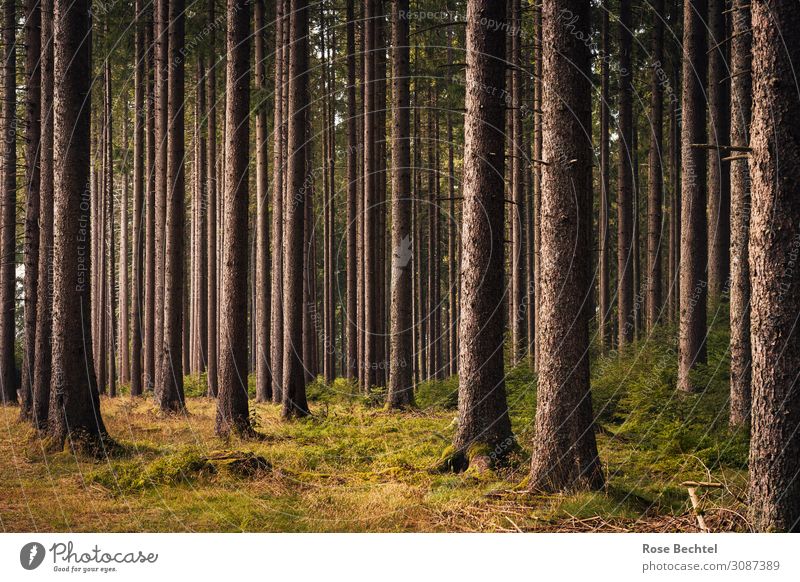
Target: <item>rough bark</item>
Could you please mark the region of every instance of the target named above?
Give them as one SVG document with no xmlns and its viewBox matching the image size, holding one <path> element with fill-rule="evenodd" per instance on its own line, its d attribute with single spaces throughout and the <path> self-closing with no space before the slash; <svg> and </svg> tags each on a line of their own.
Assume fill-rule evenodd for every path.
<svg viewBox="0 0 800 582">
<path fill-rule="evenodd" d="M 646 315 L 645 320 L 647 330 L 652 330 L 660 317 L 662 306 L 662 252 L 665 242 L 662 229 L 663 219 L 662 209 L 663 199 L 662 151 L 663 135 L 663 94 L 662 81 L 663 73 L 664 0 L 655 0 L 653 4 L 651 72 L 650 145 L 648 160 L 648 185 L 647 276 L 645 281 L 646 297 Z"/>
<path fill-rule="evenodd" d="M 41 59 L 39 64 L 41 73 L 41 113 L 40 168 L 40 204 L 39 257 L 38 272 L 36 336 L 33 388 L 32 419 L 36 428 L 43 430 L 47 428 L 51 376 L 52 344 L 53 260 L 53 78 L 53 0 L 44 0 L 41 4 Z"/>
<path fill-rule="evenodd" d="M 634 186 L 632 160 L 633 155 L 632 72 L 631 67 L 632 37 L 630 0 L 621 0 L 618 30 L 619 40 L 619 144 L 617 199 L 617 279 L 618 327 L 618 344 L 621 348 L 633 340 L 635 329 L 634 281 L 633 216 L 633 208 Z"/>
<path fill-rule="evenodd" d="M 785 41 L 777 32 L 800 31 L 800 13 L 794 0 L 769 1 L 752 1 L 752 44 L 753 111 L 750 145 L 752 149 L 749 168 L 752 184 L 752 211 L 750 229 L 750 266 L 752 334 L 752 429 L 750 451 L 750 520 L 757 531 L 800 531 L 800 387 L 796 379 L 800 364 L 800 332 L 797 321 L 800 310 L 800 271 L 796 266 L 800 243 L 800 199 L 797 195 L 797 185 L 800 181 L 800 106 L 793 71 L 800 59 L 800 43 Z"/>
<path fill-rule="evenodd" d="M 541 178 L 542 164 L 536 163 L 534 168 L 533 183 L 534 188 L 533 197 L 533 213 L 534 281 L 533 285 L 534 293 L 534 318 L 535 324 L 534 369 L 538 371 L 538 365 L 540 353 L 538 331 L 540 326 L 539 313 L 541 287 L 540 283 L 541 261 L 540 253 L 541 239 Z M 535 160 L 541 160 L 542 150 L 542 116 L 541 112 L 542 98 L 542 13 L 541 6 L 534 6 L 535 41 L 534 46 L 534 133 L 533 156 Z"/>
<path fill-rule="evenodd" d="M 525 246 L 524 217 L 525 208 L 523 175 L 524 167 L 524 157 L 522 127 L 522 83 L 520 50 L 521 42 L 521 0 L 512 0 L 511 29 L 511 79 L 512 85 L 510 89 L 511 96 L 513 136 L 511 152 L 513 162 L 511 171 L 512 179 L 510 192 L 513 202 L 510 208 L 512 220 L 511 292 L 512 304 L 511 334 L 512 338 L 512 362 L 516 363 L 524 356 L 526 344 L 524 293 L 526 286 L 525 265 L 526 258 L 523 250 Z"/>
<path fill-rule="evenodd" d="M 250 91 L 250 16 L 248 0 L 227 0 L 227 36 L 226 131 L 225 146 L 224 226 L 226 238 L 223 254 L 223 273 L 220 320 L 219 387 L 216 421 L 216 434 L 226 436 L 232 432 L 243 436 L 252 433 L 249 417 L 247 385 L 247 328 L 243 323 L 247 318 L 248 220 L 249 185 L 248 180 L 249 136 L 248 114 Z"/>
<path fill-rule="evenodd" d="M 131 341 L 130 368 L 130 393 L 132 397 L 141 396 L 143 392 L 142 373 L 142 355 L 144 323 L 144 240 L 146 232 L 144 195 L 145 189 L 145 151 L 144 130 L 146 122 L 145 100 L 145 63 L 144 0 L 136 0 L 135 9 L 136 13 L 134 47 L 135 56 L 134 75 L 133 184 L 132 263 Z"/>
<path fill-rule="evenodd" d="M 211 57 L 208 74 L 206 79 L 207 89 L 208 140 L 207 145 L 207 194 L 208 198 L 207 225 L 207 325 L 208 329 L 207 340 L 207 372 L 208 396 L 215 397 L 218 391 L 218 326 L 217 307 L 218 289 L 217 208 L 218 204 L 217 187 L 217 126 L 216 67 L 215 0 L 208 0 L 207 9 L 207 23 L 210 28 L 209 39 L 209 53 Z"/>
<path fill-rule="evenodd" d="M 505 84 L 505 28 L 480 25 L 481 19 L 506 24 L 505 3 L 491 0 L 468 0 L 467 7 L 466 43 L 467 59 L 464 171 L 461 300 L 458 426 L 454 441 L 455 456 L 452 468 L 463 469 L 470 463 L 478 465 L 488 460 L 485 448 L 500 447 L 503 453 L 513 441 L 505 391 L 503 352 L 503 295 L 505 254 L 503 242 L 504 232 L 504 189 L 503 180 L 505 165 L 503 123 L 505 111 L 502 95 Z M 496 87 L 497 91 L 486 91 L 485 87 Z"/>
<path fill-rule="evenodd" d="M 722 160 L 728 155 L 723 150 L 709 150 L 708 155 L 708 184 L 707 188 L 708 202 L 708 296 L 713 301 L 718 301 L 728 290 L 730 250 L 730 222 L 731 218 L 730 197 L 730 177 L 728 163 Z M 708 110 L 709 138 L 711 143 L 726 145 L 730 143 L 729 128 L 730 105 L 728 92 L 729 72 L 727 49 L 729 45 L 725 23 L 726 0 L 708 0 L 708 37 L 710 42 L 708 57 Z"/>
<path fill-rule="evenodd" d="M 599 331 L 600 346 L 603 350 L 611 347 L 611 308 L 609 234 L 610 194 L 610 153 L 609 140 L 610 118 L 609 39 L 609 1 L 605 0 L 601 8 L 602 13 L 600 62 L 601 75 L 600 128 L 600 202 L 598 232 L 599 254 L 599 281 L 598 285 Z"/>
<path fill-rule="evenodd" d="M 129 178 L 127 162 L 129 146 L 128 138 L 127 95 L 125 97 L 126 102 L 122 122 L 122 135 L 124 158 L 122 172 L 122 183 L 119 213 L 119 224 L 120 234 L 118 255 L 119 259 L 119 301 L 118 305 L 119 315 L 118 337 L 117 341 L 119 357 L 119 379 L 121 384 L 128 384 L 130 380 L 130 336 L 129 257 Z"/>
<path fill-rule="evenodd" d="M 4 404 L 17 404 L 16 366 L 14 356 L 15 328 L 16 242 L 16 206 L 17 202 L 16 147 L 16 44 L 15 39 L 16 17 L 16 0 L 6 0 L 3 4 L 3 83 L 2 116 L 0 120 L 0 133 L 2 137 L 2 205 L 0 217 L 0 401 Z"/>
<path fill-rule="evenodd" d="M 413 404 L 412 349 L 411 293 L 412 277 L 410 225 L 411 221 L 410 127 L 409 62 L 409 23 L 406 15 L 409 9 L 409 0 L 392 0 L 392 93 L 393 99 L 392 158 L 392 242 L 390 349 L 387 407 L 402 408 Z"/>
<path fill-rule="evenodd" d="M 40 204 L 40 145 L 41 123 L 41 71 L 39 66 L 41 55 L 41 16 L 39 0 L 26 0 L 25 34 L 26 56 L 25 70 L 27 79 L 26 96 L 26 205 L 24 263 L 25 267 L 24 290 L 24 335 L 22 373 L 20 391 L 21 417 L 27 420 L 31 418 L 32 410 L 36 336 L 36 325 L 38 305 L 38 270 L 40 242 L 39 224 Z"/>
<path fill-rule="evenodd" d="M 269 226 L 267 117 L 266 104 L 260 95 L 261 102 L 257 104 L 256 127 L 256 268 L 255 274 L 256 304 L 255 340 L 256 378 L 256 401 L 265 402 L 272 400 L 272 382 L 270 336 L 271 309 L 269 244 Z M 263 0 L 255 3 L 255 85 L 261 92 L 266 93 L 265 52 L 264 28 L 265 24 L 264 5 Z"/>
<path fill-rule="evenodd" d="M 283 106 L 286 88 L 283 82 L 284 69 L 288 48 L 283 44 L 284 29 L 288 28 L 289 18 L 285 13 L 286 1 L 278 0 L 276 4 L 275 35 L 275 71 L 274 75 L 275 95 L 273 134 L 273 180 L 272 203 L 272 262 L 271 323 L 272 401 L 276 403 L 282 402 L 283 314 L 283 223 L 284 176 L 286 167 L 285 114 Z"/>
<path fill-rule="evenodd" d="M 681 138 L 683 166 L 682 171 L 681 240 L 679 353 L 678 388 L 691 393 L 696 387 L 689 376 L 695 364 L 705 362 L 706 309 L 707 293 L 706 269 L 707 261 L 706 212 L 706 162 L 704 150 L 691 145 L 706 143 L 705 103 L 704 90 L 707 66 L 706 49 L 707 45 L 704 22 L 707 15 L 707 0 L 695 0 L 684 4 L 682 119 Z"/>
<path fill-rule="evenodd" d="M 155 84 L 154 88 L 155 102 L 155 146 L 156 150 L 155 167 L 155 275 L 154 350 L 154 391 L 156 398 L 160 398 L 159 392 L 163 386 L 161 373 L 162 369 L 163 341 L 165 326 L 165 263 L 167 198 L 171 184 L 168 179 L 169 135 L 172 124 L 169 114 L 169 79 L 174 73 L 170 68 L 170 57 L 169 34 L 173 27 L 170 25 L 169 12 L 171 5 L 170 0 L 154 0 L 154 18 Z M 178 351 L 175 356 L 180 357 Z"/>
<path fill-rule="evenodd" d="M 303 241 L 307 190 L 310 186 L 310 177 L 306 163 L 307 134 L 308 64 L 308 6 L 306 0 L 290 0 L 290 26 L 288 104 L 287 118 L 288 124 L 287 152 L 288 162 L 288 188 L 284 213 L 284 281 L 283 304 L 284 326 L 283 353 L 283 400 L 282 417 L 287 418 L 309 415 L 305 389 L 304 363 L 302 359 L 303 330 L 302 325 L 303 299 L 303 279 L 305 260 Z"/>
<path fill-rule="evenodd" d="M 591 125 L 590 52 L 578 36 L 562 33 L 566 16 L 587 39 L 589 34 L 589 5 L 578 0 L 545 0 L 543 7 L 543 156 L 548 163 L 542 170 L 541 239 L 542 243 L 540 356 L 537 396 L 536 426 L 530 478 L 530 489 L 551 492 L 602 488 L 604 481 L 595 440 L 589 378 L 589 348 L 587 296 L 590 292 L 590 264 L 592 196 L 592 148 L 584 130 Z"/>
<path fill-rule="evenodd" d="M 363 274 L 364 296 L 363 308 L 364 314 L 364 336 L 363 365 L 364 373 L 363 390 L 368 393 L 376 383 L 376 352 L 377 348 L 376 319 L 376 245 L 375 236 L 377 231 L 376 226 L 376 143 L 377 127 L 375 111 L 376 93 L 375 51 L 377 44 L 375 38 L 375 21 L 377 6 L 377 0 L 364 0 L 364 39 L 365 63 L 363 71 L 364 97 L 364 125 L 363 140 L 364 144 L 363 197 L 363 255 L 364 267 Z"/>
<path fill-rule="evenodd" d="M 357 150 L 356 85 L 355 28 L 354 0 L 347 0 L 347 159 L 347 344 L 346 373 L 348 378 L 353 380 L 357 379 L 358 345 L 357 306 L 357 247 L 356 240 L 357 208 Z"/>
<path fill-rule="evenodd" d="M 148 391 L 153 391 L 155 378 L 155 293 L 156 289 L 155 256 L 155 161 L 156 157 L 154 69 L 155 57 L 153 12 L 149 9 L 145 22 L 145 37 L 146 65 L 144 78 L 145 88 L 145 125 L 146 147 L 145 189 L 146 205 L 145 228 L 145 264 L 144 319 L 143 366 L 142 389 Z"/>
<path fill-rule="evenodd" d="M 730 259 L 731 275 L 730 298 L 730 425 L 735 426 L 749 425 L 751 402 L 750 287 L 749 251 L 750 201 L 750 178 L 747 158 L 730 162 L 731 202 L 731 238 Z M 735 0 L 732 15 L 733 28 L 730 65 L 733 76 L 731 80 L 731 145 L 744 146 L 749 145 L 749 130 L 752 108 L 752 81 L 750 72 L 752 63 L 752 46 L 750 8 L 749 1 Z"/>
<path fill-rule="evenodd" d="M 159 408 L 165 412 L 174 412 L 184 409 L 183 364 L 183 350 L 184 240 L 185 209 L 184 140 L 184 77 L 185 63 L 183 59 L 185 23 L 185 0 L 169 0 L 169 42 L 168 109 L 166 186 L 163 306 L 163 327 L 161 353 L 156 386 L 156 395 Z"/>
<path fill-rule="evenodd" d="M 49 433 L 54 448 L 61 449 L 68 438 L 72 448 L 81 445 L 97 451 L 105 440 L 106 432 L 100 411 L 98 390 L 93 366 L 92 337 L 88 331 L 90 307 L 89 286 L 91 275 L 89 260 L 90 237 L 89 196 L 91 45 L 89 6 L 87 0 L 55 0 L 55 14 L 54 47 L 54 269 L 52 377 L 54 381 L 50 396 Z"/>
</svg>

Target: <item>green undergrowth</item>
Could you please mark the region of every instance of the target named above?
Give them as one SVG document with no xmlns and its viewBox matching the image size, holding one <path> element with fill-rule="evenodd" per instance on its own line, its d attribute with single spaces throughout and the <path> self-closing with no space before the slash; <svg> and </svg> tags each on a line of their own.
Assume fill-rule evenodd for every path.
<svg viewBox="0 0 800 582">
<path fill-rule="evenodd" d="M 0 485 L 0 522 L 5 530 L 142 531 L 473 531 L 560 530 L 611 522 L 624 529 L 651 531 L 655 521 L 687 515 L 689 506 L 683 480 L 714 480 L 727 486 L 705 494 L 709 506 L 736 509 L 735 495 L 742 498 L 747 459 L 747 435 L 727 428 L 728 373 L 726 321 L 713 324 L 708 340 L 708 364 L 699 368 L 694 381 L 706 389 L 694 395 L 676 391 L 677 351 L 674 328 L 662 327 L 619 353 L 592 356 L 592 389 L 599 451 L 608 481 L 603 492 L 544 496 L 525 493 L 536 406 L 536 377 L 527 361 L 508 369 L 505 381 L 511 419 L 517 442 L 511 463 L 488 471 L 442 472 L 435 469 L 452 444 L 457 418 L 458 378 L 422 382 L 415 391 L 416 408 L 401 412 L 385 411 L 383 389 L 364 395 L 353 382 L 341 378 L 328 385 L 319 377 L 307 387 L 313 417 L 298 421 L 282 422 L 279 405 L 251 403 L 251 418 L 263 438 L 256 440 L 220 439 L 214 435 L 215 401 L 206 397 L 206 375 L 186 376 L 187 414 L 165 417 L 156 411 L 150 399 L 102 398 L 103 413 L 109 432 L 123 451 L 100 461 L 64 453 L 47 454 L 30 428 L 16 420 L 16 409 L 0 409 L 9 436 L 0 443 L 0 469 L 6 477 Z"/>
</svg>

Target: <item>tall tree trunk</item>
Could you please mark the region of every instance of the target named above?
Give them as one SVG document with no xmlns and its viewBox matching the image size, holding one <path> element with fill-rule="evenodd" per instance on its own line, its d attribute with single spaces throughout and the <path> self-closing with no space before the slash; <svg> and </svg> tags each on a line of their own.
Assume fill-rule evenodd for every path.
<svg viewBox="0 0 800 582">
<path fill-rule="evenodd" d="M 117 380 L 115 339 L 116 333 L 116 284 L 117 280 L 115 247 L 116 243 L 114 215 L 115 214 L 114 187 L 113 128 L 113 116 L 111 96 L 111 69 L 110 62 L 106 58 L 105 67 L 105 100 L 106 116 L 105 129 L 106 135 L 105 144 L 104 189 L 105 205 L 104 209 L 105 215 L 104 220 L 108 234 L 108 247 L 103 252 L 107 262 L 105 286 L 106 300 L 106 329 L 102 341 L 107 342 L 107 351 L 109 396 L 116 396 L 116 384 Z M 105 365 L 105 361 L 101 359 L 101 365 Z M 106 24 L 106 35 L 108 30 Z"/>
<path fill-rule="evenodd" d="M 718 301 L 723 293 L 727 293 L 728 286 L 730 250 L 730 174 L 723 159 L 727 154 L 722 150 L 709 150 L 708 158 L 708 294 L 712 301 Z M 710 141 L 715 144 L 726 145 L 730 143 L 729 128 L 730 105 L 728 91 L 729 78 L 727 48 L 728 44 L 725 19 L 726 0 L 708 0 L 708 35 L 710 45 L 708 55 L 708 118 Z"/>
<path fill-rule="evenodd" d="M 158 393 L 162 386 L 161 377 L 165 318 L 165 280 L 166 210 L 169 185 L 168 176 L 168 148 L 169 132 L 172 122 L 169 116 L 169 78 L 175 72 L 170 70 L 169 53 L 169 33 L 171 29 L 169 17 L 170 0 L 155 0 L 155 22 L 154 30 L 155 56 L 155 131 L 156 149 L 155 172 L 155 329 L 154 349 L 155 381 L 154 389 L 157 398 L 161 398 Z"/>
<path fill-rule="evenodd" d="M 411 233 L 411 192 L 409 62 L 409 23 L 406 15 L 409 9 L 409 0 L 392 0 L 392 103 L 393 107 L 392 152 L 392 236 L 391 303 L 389 378 L 387 405 L 391 408 L 402 408 L 413 404 L 413 382 L 411 361 L 413 356 L 411 308 L 412 304 L 411 287 L 412 266 Z"/>
<path fill-rule="evenodd" d="M 531 489 L 551 492 L 602 488 L 604 479 L 595 441 L 589 378 L 589 349 L 587 295 L 590 291 L 590 261 L 592 198 L 592 148 L 584 128 L 591 127 L 590 53 L 587 45 L 579 39 L 589 37 L 589 4 L 578 0 L 545 0 L 543 7 L 543 157 L 548 163 L 542 170 L 541 247 L 542 264 L 541 325 L 539 335 L 542 353 L 539 364 L 537 410 L 530 483 Z M 564 20 L 567 16 L 583 34 L 563 34 Z"/>
<path fill-rule="evenodd" d="M 15 351 L 15 299 L 16 277 L 16 186 L 17 182 L 16 169 L 16 44 L 15 40 L 16 20 L 16 0 L 5 0 L 3 7 L 3 108 L 0 129 L 3 137 L 2 150 L 2 213 L 0 217 L 0 401 L 4 404 L 16 404 L 17 398 Z"/>
<path fill-rule="evenodd" d="M 128 202 L 129 194 L 127 160 L 129 147 L 128 138 L 128 119 L 127 114 L 128 106 L 126 93 L 124 106 L 125 106 L 122 124 L 124 158 L 122 173 L 122 192 L 119 211 L 120 236 L 119 251 L 119 316 L 119 335 L 118 339 L 119 367 L 119 375 L 120 383 L 127 384 L 130 380 L 130 346 L 129 341 L 130 335 L 129 326 L 130 322 L 129 299 L 129 263 L 128 259 L 129 245 Z"/>
<path fill-rule="evenodd" d="M 648 227 L 647 236 L 648 270 L 646 280 L 646 328 L 651 331 L 658 321 L 662 308 L 662 250 L 665 240 L 662 229 L 663 177 L 662 172 L 663 114 L 663 90 L 662 86 L 663 66 L 663 32 L 664 0 L 655 0 L 653 4 L 651 82 L 651 111 L 650 115 L 651 135 L 648 172 Z"/>
<path fill-rule="evenodd" d="M 752 432 L 750 448 L 750 520 L 757 531 L 800 531 L 800 394 L 796 375 L 800 367 L 800 331 L 796 325 L 800 307 L 800 271 L 794 265 L 800 246 L 800 199 L 797 195 L 797 185 L 800 180 L 800 108 L 793 70 L 800 61 L 800 43 L 786 43 L 776 31 L 800 31 L 800 13 L 792 0 L 771 1 L 757 0 L 752 3 L 752 46 L 753 112 L 750 145 L 752 149 L 749 166 L 752 183 L 752 211 L 750 227 L 750 264 L 752 338 Z"/>
<path fill-rule="evenodd" d="M 144 127 L 146 123 L 146 115 L 144 110 L 145 76 L 144 12 L 144 0 L 136 0 L 134 91 L 133 213 L 132 269 L 133 297 L 131 308 L 131 323 L 132 327 L 131 348 L 131 387 L 130 392 L 133 397 L 142 395 L 142 363 L 144 288 L 144 258 L 145 210 L 144 206 L 145 172 Z"/>
<path fill-rule="evenodd" d="M 43 430 L 47 428 L 50 389 L 52 346 L 53 259 L 53 97 L 53 0 L 43 0 L 41 4 L 41 59 L 39 63 L 41 74 L 41 92 L 40 111 L 44 113 L 41 119 L 40 162 L 40 213 L 38 281 L 37 296 L 35 362 L 34 366 L 32 416 L 36 428 Z"/>
<path fill-rule="evenodd" d="M 302 352 L 303 331 L 302 327 L 304 263 L 306 259 L 303 245 L 306 198 L 306 191 L 310 186 L 310 176 L 307 166 L 307 139 L 308 59 L 308 6 L 306 0 L 290 0 L 289 90 L 287 155 L 288 159 L 288 190 L 286 199 L 288 203 L 284 209 L 285 215 L 284 289 L 283 296 L 284 333 L 283 348 L 283 400 L 282 417 L 287 418 L 305 416 L 309 413 L 305 390 L 304 363 L 301 356 Z"/>
<path fill-rule="evenodd" d="M 735 426 L 749 426 L 751 405 L 751 354 L 749 242 L 750 210 L 750 178 L 747 158 L 740 158 L 731 162 L 731 217 L 732 221 L 730 258 L 731 274 L 730 305 L 730 347 L 731 359 L 730 382 L 730 425 Z M 752 81 L 750 72 L 752 63 L 752 48 L 750 3 L 744 0 L 734 0 L 732 19 L 733 24 L 731 54 L 731 145 L 746 147 L 749 143 L 749 130 L 752 107 Z"/>
<path fill-rule="evenodd" d="M 26 420 L 31 419 L 32 409 L 36 335 L 36 325 L 38 306 L 38 269 L 40 246 L 39 220 L 40 215 L 40 152 L 41 114 L 41 71 L 39 65 L 41 54 L 41 16 L 39 0 L 26 0 L 25 7 L 26 13 L 25 24 L 26 64 L 27 87 L 26 92 L 26 205 L 24 262 L 25 268 L 24 291 L 25 296 L 24 317 L 24 336 L 21 390 L 21 417 Z"/>
<path fill-rule="evenodd" d="M 107 394 L 107 363 L 108 305 L 106 241 L 107 222 L 106 209 L 107 202 L 106 181 L 107 149 L 105 144 L 108 136 L 106 129 L 108 123 L 105 98 L 106 93 L 105 85 L 101 94 L 103 101 L 102 114 L 98 114 L 100 119 L 97 124 L 99 128 L 98 145 L 95 166 L 95 193 L 94 200 L 95 224 L 94 229 L 95 235 L 92 239 L 95 249 L 95 262 L 97 270 L 97 275 L 91 300 L 92 308 L 96 309 L 95 315 L 97 322 L 94 338 L 96 350 L 95 364 L 99 394 Z"/>
<path fill-rule="evenodd" d="M 198 151 L 196 161 L 198 168 L 197 184 L 198 208 L 198 229 L 196 247 L 198 256 L 196 272 L 197 289 L 192 293 L 196 304 L 196 329 L 193 333 L 197 344 L 197 372 L 207 371 L 208 351 L 208 262 L 209 258 L 207 246 L 209 217 L 208 190 L 207 140 L 206 135 L 203 131 L 203 121 L 207 116 L 205 81 L 206 77 L 206 68 L 204 55 L 200 55 L 198 59 L 198 66 L 197 105 L 199 113 L 198 128 Z"/>
<path fill-rule="evenodd" d="M 100 410 L 99 396 L 93 367 L 92 338 L 84 329 L 90 312 L 89 283 L 91 276 L 89 257 L 89 188 L 91 58 L 91 30 L 88 0 L 55 0 L 54 61 L 54 223 L 53 376 L 56 380 L 51 394 L 49 413 L 49 432 L 54 448 L 61 449 L 68 437 L 72 448 L 82 444 L 98 453 L 106 432 Z"/>
<path fill-rule="evenodd" d="M 156 138 L 155 127 L 155 55 L 154 32 L 154 13 L 152 8 L 146 12 L 144 42 L 146 54 L 146 64 L 144 77 L 145 91 L 145 125 L 146 147 L 145 188 L 146 206 L 145 229 L 145 268 L 144 316 L 143 390 L 150 391 L 154 389 L 155 375 L 155 301 L 156 281 L 155 232 L 156 228 L 155 195 Z"/>
<path fill-rule="evenodd" d="M 599 259 L 599 283 L 598 287 L 599 319 L 599 337 L 601 348 L 608 349 L 612 346 L 611 331 L 611 310 L 609 234 L 610 220 L 610 156 L 609 137 L 610 115 L 610 90 L 609 67 L 610 50 L 609 35 L 609 20 L 610 2 L 605 0 L 600 8 L 602 13 L 600 62 L 601 74 L 600 128 L 600 198 L 598 238 L 600 254 Z"/>
<path fill-rule="evenodd" d="M 524 295 L 526 286 L 525 269 L 525 255 L 523 251 L 525 244 L 524 221 L 524 184 L 523 180 L 524 158 L 522 127 L 522 83 L 520 51 L 521 40 L 521 0 L 512 0 L 511 29 L 511 46 L 512 52 L 510 56 L 512 85 L 510 89 L 511 95 L 513 138 L 511 147 L 512 163 L 512 172 L 511 192 L 513 203 L 510 208 L 512 220 L 512 254 L 511 258 L 512 310 L 511 330 L 512 334 L 512 362 L 516 363 L 524 356 L 526 340 L 525 328 Z"/>
<path fill-rule="evenodd" d="M 250 92 L 250 13 L 248 0 L 228 0 L 227 7 L 228 25 L 227 40 L 226 121 L 225 157 L 224 224 L 226 243 L 224 248 L 219 365 L 219 389 L 216 422 L 216 434 L 226 436 L 232 432 L 246 436 L 252 434 L 249 416 L 247 384 L 247 327 L 241 323 L 247 320 L 248 216 L 249 185 L 248 181 L 249 135 L 248 117 Z"/>
<path fill-rule="evenodd" d="M 284 177 L 286 166 L 286 156 L 284 94 L 287 89 L 283 82 L 284 70 L 288 49 L 283 43 L 284 31 L 288 27 L 289 17 L 286 10 L 288 3 L 284 0 L 278 0 L 276 4 L 275 35 L 275 72 L 274 79 L 275 91 L 273 145 L 272 238 L 272 267 L 273 273 L 271 299 L 271 327 L 272 399 L 276 404 L 282 401 L 283 315 L 283 225 Z"/>
<path fill-rule="evenodd" d="M 541 257 L 540 253 L 541 241 L 541 184 L 542 166 L 539 162 L 535 162 L 533 181 L 533 215 L 534 281 L 533 285 L 534 293 L 534 303 L 533 307 L 535 327 L 534 340 L 534 369 L 538 370 L 540 351 L 539 333 L 540 325 L 539 311 L 541 300 Z M 535 31 L 534 54 L 534 111 L 533 115 L 534 127 L 534 150 L 533 155 L 535 160 L 541 160 L 542 148 L 542 10 L 540 5 L 534 7 L 534 23 Z"/>
<path fill-rule="evenodd" d="M 617 264 L 618 326 L 618 343 L 621 348 L 633 339 L 635 328 L 634 282 L 633 277 L 634 264 L 633 247 L 633 201 L 634 191 L 632 160 L 633 152 L 632 86 L 631 53 L 632 46 L 631 13 L 630 0 L 620 0 L 619 37 L 619 124 L 620 141 L 618 167 L 617 208 L 618 217 L 617 226 Z"/>
<path fill-rule="evenodd" d="M 363 310 L 364 314 L 364 340 L 363 361 L 364 375 L 363 388 L 365 392 L 369 392 L 375 384 L 376 378 L 375 368 L 377 343 L 376 324 L 376 243 L 375 239 L 376 227 L 375 191 L 376 187 L 376 140 L 377 128 L 375 111 L 376 95 L 375 52 L 377 44 L 375 39 L 377 0 L 364 0 L 364 54 L 365 62 L 363 71 L 364 97 L 364 127 L 363 140 L 364 144 L 363 197 L 363 257 L 364 265 L 363 274 L 364 296 Z"/>
<path fill-rule="evenodd" d="M 679 99 L 677 94 L 679 90 L 680 60 L 677 56 L 673 55 L 673 63 L 671 72 L 669 100 L 670 124 L 670 157 L 669 161 L 671 190 L 669 220 L 669 249 L 668 264 L 669 276 L 667 288 L 669 322 L 673 323 L 678 319 L 679 307 L 680 271 L 679 267 L 681 219 L 679 160 L 681 147 L 680 140 L 681 139 L 678 121 Z M 681 19 L 680 10 L 676 1 L 673 7 L 670 22 L 672 30 L 679 34 L 678 24 Z"/>
<path fill-rule="evenodd" d="M 358 364 L 359 360 L 357 314 L 358 280 L 357 275 L 358 265 L 356 235 L 358 217 L 357 212 L 357 152 L 358 146 L 356 108 L 356 77 L 354 0 L 347 0 L 347 152 L 347 345 L 346 374 L 349 379 L 354 380 L 358 377 Z"/>
<path fill-rule="evenodd" d="M 207 372 L 208 396 L 213 397 L 217 396 L 218 388 L 218 329 L 217 306 L 218 290 L 217 207 L 218 203 L 217 190 L 217 127 L 216 84 L 216 37 L 215 0 L 208 0 L 207 9 L 207 24 L 210 30 L 209 37 L 209 51 L 210 59 L 207 79 L 207 105 L 208 127 L 207 160 L 207 194 L 208 198 L 207 213 L 207 312 Z"/>
<path fill-rule="evenodd" d="M 182 410 L 184 406 L 183 367 L 183 302 L 184 270 L 183 243 L 185 216 L 184 135 L 184 76 L 185 64 L 183 59 L 185 20 L 185 0 L 171 0 L 169 4 L 168 25 L 169 43 L 168 107 L 166 184 L 164 270 L 163 328 L 161 353 L 156 387 L 157 401 L 161 411 L 168 412 Z"/>
<path fill-rule="evenodd" d="M 454 441 L 456 453 L 451 466 L 458 471 L 473 462 L 477 467 L 490 461 L 480 445 L 507 450 L 513 439 L 507 405 L 504 380 L 502 290 L 504 283 L 504 192 L 503 179 L 505 166 L 503 126 L 504 112 L 503 90 L 505 85 L 505 26 L 488 27 L 480 23 L 482 18 L 501 25 L 506 23 L 505 3 L 492 0 L 468 0 L 466 34 L 467 59 L 464 172 L 461 298 L 458 426 Z M 486 91 L 484 87 L 497 87 L 497 92 Z"/>
<path fill-rule="evenodd" d="M 704 108 L 704 88 L 707 67 L 705 23 L 707 12 L 707 0 L 694 0 L 684 4 L 682 128 L 681 134 L 683 169 L 682 178 L 680 297 L 680 312 L 678 388 L 691 393 L 696 389 L 690 378 L 690 373 L 696 363 L 703 363 L 707 360 L 705 344 L 707 287 L 706 280 L 707 250 L 706 225 L 706 168 L 705 151 L 692 144 L 704 144 L 706 140 L 706 128 Z"/>
<path fill-rule="evenodd" d="M 256 299 L 256 343 L 255 347 L 256 369 L 256 401 L 265 402 L 272 400 L 272 382 L 270 337 L 271 307 L 270 287 L 269 234 L 268 165 L 268 144 L 267 113 L 263 95 L 260 94 L 256 118 L 256 194 L 257 198 L 256 211 Z M 264 29 L 265 25 L 264 4 L 261 0 L 255 3 L 255 77 L 256 87 L 266 93 L 265 52 Z"/>
</svg>

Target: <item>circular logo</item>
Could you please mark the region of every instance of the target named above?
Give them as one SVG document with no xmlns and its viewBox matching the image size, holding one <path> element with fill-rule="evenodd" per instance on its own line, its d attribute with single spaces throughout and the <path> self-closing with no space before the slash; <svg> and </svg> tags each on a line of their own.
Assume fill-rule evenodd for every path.
<svg viewBox="0 0 800 582">
<path fill-rule="evenodd" d="M 43 545 L 37 542 L 30 542 L 23 546 L 20 552 L 20 562 L 23 568 L 27 570 L 33 570 L 40 566 L 45 557 L 45 549 Z"/>
</svg>

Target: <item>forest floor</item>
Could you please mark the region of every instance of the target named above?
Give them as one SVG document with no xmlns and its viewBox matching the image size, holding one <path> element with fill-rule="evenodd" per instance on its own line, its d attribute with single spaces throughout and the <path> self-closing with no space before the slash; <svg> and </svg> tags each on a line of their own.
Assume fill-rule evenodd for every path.
<svg viewBox="0 0 800 582">
<path fill-rule="evenodd" d="M 697 372 L 708 388 L 695 396 L 675 392 L 676 360 L 675 329 L 662 329 L 621 353 L 593 359 L 593 398 L 598 421 L 598 443 L 608 482 L 606 492 L 567 495 L 535 496 L 524 491 L 535 408 L 535 378 L 524 364 L 511 370 L 506 381 L 514 431 L 522 448 L 507 468 L 493 472 L 442 474 L 432 470 L 453 438 L 457 387 L 456 379 L 426 383 L 417 389 L 418 410 L 402 413 L 384 412 L 379 394 L 370 399 L 354 394 L 351 386 L 340 379 L 328 387 L 318 381 L 309 387 L 313 418 L 282 423 L 277 405 L 258 404 L 251 407 L 252 421 L 265 438 L 261 441 L 221 440 L 214 436 L 215 401 L 203 397 L 203 378 L 187 378 L 188 414 L 166 418 L 156 412 L 150 399 L 102 398 L 103 415 L 111 436 L 122 446 L 111 458 L 96 460 L 68 453 L 46 454 L 32 430 L 18 420 L 18 408 L 0 408 L 0 531 L 448 531 L 699 531 L 683 480 L 716 481 L 724 487 L 700 491 L 708 525 L 713 530 L 748 530 L 743 502 L 746 496 L 747 435 L 727 429 L 728 374 L 726 325 L 716 325 L 709 338 L 709 364 Z"/>
</svg>

